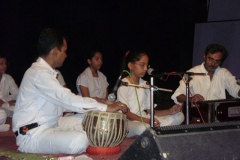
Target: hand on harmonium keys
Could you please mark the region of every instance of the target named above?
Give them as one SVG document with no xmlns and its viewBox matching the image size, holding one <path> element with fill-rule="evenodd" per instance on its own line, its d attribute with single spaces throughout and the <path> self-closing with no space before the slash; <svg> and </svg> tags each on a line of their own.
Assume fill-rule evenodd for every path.
<svg viewBox="0 0 240 160">
<path fill-rule="evenodd" d="M 199 94 L 195 94 L 195 95 L 191 97 L 190 101 L 193 103 L 194 102 L 203 101 L 204 99 L 204 97 L 203 96 Z"/>
<path fill-rule="evenodd" d="M 116 111 L 120 110 L 124 113 L 125 113 L 129 110 L 128 109 L 127 105 L 119 101 L 108 105 L 107 108 L 107 110 L 105 111 L 110 112 L 118 112 Z"/>
</svg>

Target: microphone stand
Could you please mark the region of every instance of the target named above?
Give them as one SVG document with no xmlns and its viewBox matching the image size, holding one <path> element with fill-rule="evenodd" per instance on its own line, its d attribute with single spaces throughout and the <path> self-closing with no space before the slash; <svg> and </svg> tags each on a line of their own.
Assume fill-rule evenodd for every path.
<svg viewBox="0 0 240 160">
<path fill-rule="evenodd" d="M 173 91 L 169 89 L 159 88 L 156 86 L 150 85 L 152 86 L 148 85 L 142 85 L 128 84 L 128 82 L 122 82 L 121 84 L 125 86 L 136 87 L 147 89 L 150 89 L 151 87 L 155 90 L 152 91 L 157 91 L 157 90 L 169 92 L 173 92 Z"/>
<path fill-rule="evenodd" d="M 184 74 L 184 78 L 186 83 L 186 123 L 188 126 L 189 122 L 189 83 L 191 79 L 190 75 L 188 74 Z"/>
<path fill-rule="evenodd" d="M 208 74 L 206 73 L 202 73 L 186 72 L 183 72 L 179 73 L 174 73 L 174 75 L 180 74 L 181 76 L 182 74 L 186 83 L 186 123 L 188 126 L 189 122 L 189 83 L 192 78 L 189 76 L 195 76 L 193 75 L 200 76 L 204 76 Z"/>
<path fill-rule="evenodd" d="M 204 76 L 208 74 L 206 73 L 200 73 L 188 72 L 172 73 L 165 73 L 167 72 L 163 73 L 163 75 L 184 75 L 185 80 L 186 84 L 186 124 L 189 124 L 189 81 L 193 78 L 189 77 L 195 75 L 201 76 Z M 151 101 L 150 108 L 151 113 L 150 117 L 151 123 L 151 127 L 155 126 L 154 125 L 154 115 L 153 98 L 153 92 L 154 88 L 152 87 L 153 85 L 153 77 L 151 77 L 151 81 L 150 92 L 151 93 L 150 96 Z M 148 74 L 156 77 L 159 78 L 159 76 L 152 74 L 153 69 L 151 68 L 148 69 Z M 160 77 L 161 80 L 163 80 L 163 77 Z"/>
<path fill-rule="evenodd" d="M 172 90 L 167 89 L 159 88 L 153 85 L 154 83 L 154 77 L 151 77 L 150 82 L 150 86 L 148 87 L 149 86 L 144 86 L 132 84 L 128 84 L 127 82 L 122 82 L 122 85 L 134 87 L 138 87 L 148 89 L 150 89 L 150 127 L 153 128 L 154 128 L 154 114 L 155 116 L 154 109 L 154 94 L 153 92 L 157 90 L 167 91 L 168 92 L 172 92 Z"/>
<path fill-rule="evenodd" d="M 152 76 L 150 79 L 150 127 L 153 128 L 154 128 L 154 107 L 153 98 L 154 100 L 153 96 L 154 94 L 153 93 L 154 89 L 153 85 L 154 83 L 154 79 Z"/>
</svg>

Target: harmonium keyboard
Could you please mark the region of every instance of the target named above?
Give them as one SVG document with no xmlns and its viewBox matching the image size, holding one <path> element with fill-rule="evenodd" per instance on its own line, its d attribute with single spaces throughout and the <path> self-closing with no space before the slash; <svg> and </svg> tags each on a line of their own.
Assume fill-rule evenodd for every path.
<svg viewBox="0 0 240 160">
<path fill-rule="evenodd" d="M 198 101 L 197 103 L 199 104 L 200 108 L 203 107 L 207 107 L 208 109 L 208 121 L 209 123 L 217 121 L 223 122 L 226 121 L 236 121 L 240 120 L 240 99 L 221 99 L 219 100 L 212 100 Z"/>
</svg>

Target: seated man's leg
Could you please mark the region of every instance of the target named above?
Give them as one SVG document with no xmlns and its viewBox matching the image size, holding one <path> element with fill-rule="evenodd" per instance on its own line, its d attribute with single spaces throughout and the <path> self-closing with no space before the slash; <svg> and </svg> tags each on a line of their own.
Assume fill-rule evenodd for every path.
<svg viewBox="0 0 240 160">
<path fill-rule="evenodd" d="M 21 152 L 32 153 L 55 154 L 79 154 L 85 151 L 89 144 L 86 133 L 82 130 L 81 117 L 83 116 L 75 116 L 73 117 L 65 117 L 59 121 L 59 127 L 53 128 L 49 128 L 43 125 L 38 127 L 31 130 L 25 135 L 18 135 L 17 140 L 17 144 L 19 145 L 19 149 Z"/>
<path fill-rule="evenodd" d="M 171 115 L 164 116 L 160 117 L 158 117 L 160 116 L 156 117 L 160 122 L 160 126 L 165 126 L 176 125 L 180 125 L 184 120 L 184 116 L 182 112 L 181 112 Z"/>
<path fill-rule="evenodd" d="M 82 122 L 84 118 L 85 115 L 83 114 L 75 114 L 73 115 L 68 116 L 64 117 L 61 117 L 58 122 L 58 126 L 62 128 L 66 128 L 66 129 L 70 127 L 70 128 L 74 127 L 73 128 L 78 131 L 82 131 L 83 130 L 82 126 Z"/>
<path fill-rule="evenodd" d="M 10 126 L 9 124 L 5 124 L 7 117 L 7 116 L 6 112 L 2 109 L 0 109 L 0 132 L 4 132 L 9 130 Z"/>
<path fill-rule="evenodd" d="M 142 134 L 146 129 L 147 127 L 148 129 L 149 125 L 145 123 L 145 126 L 144 123 L 137 121 L 128 121 L 128 126 L 129 132 L 126 137 L 130 138 L 128 137 L 138 136 Z"/>
<path fill-rule="evenodd" d="M 10 103 L 6 102 L 1 106 L 1 109 L 5 110 L 5 111 L 7 115 L 7 117 L 12 117 L 13 115 L 14 110 L 15 106 L 16 105 L 9 106 L 9 104 Z"/>
</svg>

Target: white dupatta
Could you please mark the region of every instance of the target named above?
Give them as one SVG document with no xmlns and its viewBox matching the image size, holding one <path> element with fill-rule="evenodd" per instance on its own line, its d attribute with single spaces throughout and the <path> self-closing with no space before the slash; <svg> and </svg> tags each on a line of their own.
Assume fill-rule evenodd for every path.
<svg viewBox="0 0 240 160">
<path fill-rule="evenodd" d="M 87 76 L 89 79 L 89 84 L 88 88 L 90 96 L 90 97 L 94 97 L 105 98 L 106 96 L 106 91 L 107 85 L 105 77 L 103 73 L 98 70 L 97 69 L 98 75 L 98 77 L 100 89 L 100 93 L 101 94 L 97 95 L 95 93 L 96 86 L 94 78 L 92 74 L 92 72 L 90 68 L 91 67 L 87 67 L 84 71 Z"/>
</svg>

